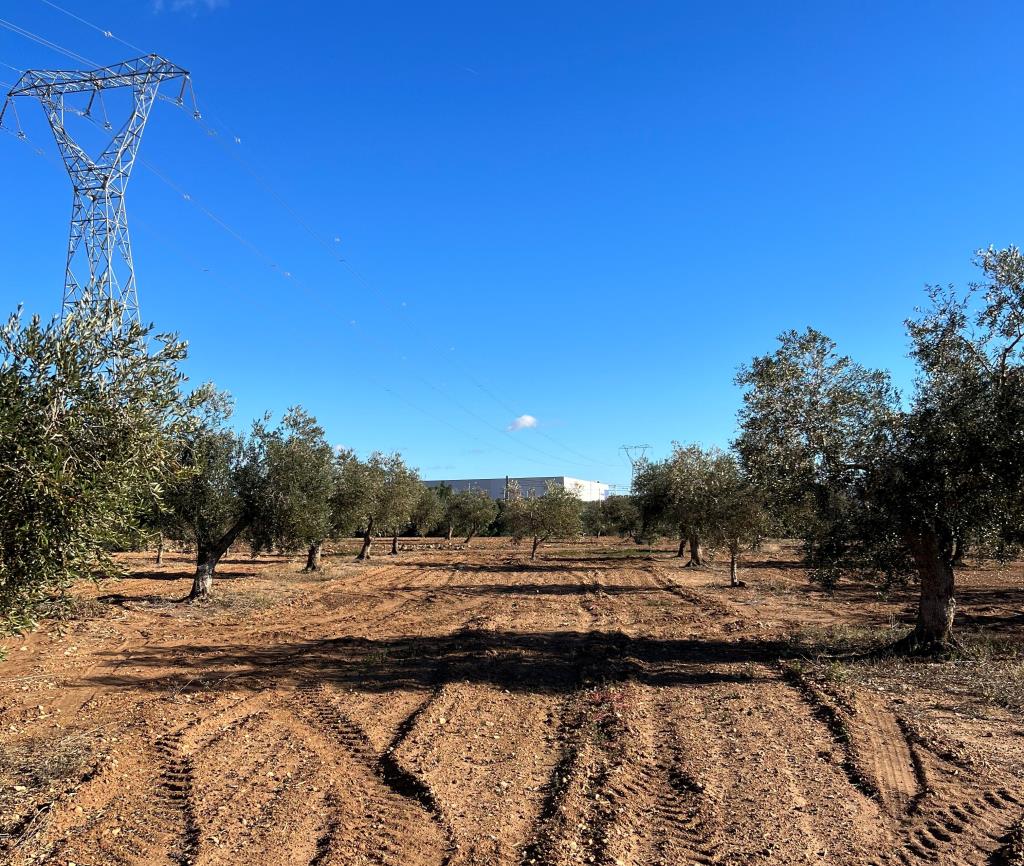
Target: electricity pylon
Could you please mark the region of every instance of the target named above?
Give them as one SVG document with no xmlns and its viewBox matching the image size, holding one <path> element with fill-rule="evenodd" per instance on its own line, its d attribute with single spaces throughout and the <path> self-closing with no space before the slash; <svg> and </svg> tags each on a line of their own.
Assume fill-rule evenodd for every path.
<svg viewBox="0 0 1024 866">
<path fill-rule="evenodd" d="M 80 298 L 87 296 L 120 309 L 123 324 L 139 320 L 138 298 L 124 201 L 125 191 L 147 120 L 161 83 L 178 78 L 183 82 L 176 102 L 181 106 L 189 79 L 189 72 L 153 54 L 105 67 L 83 71 L 26 71 L 9 93 L 0 114 L 0 123 L 13 98 L 25 96 L 36 98 L 43 107 L 73 186 L 73 201 L 63 300 L 64 315 Z M 90 157 L 68 132 L 64 123 L 66 110 L 89 119 L 97 99 L 103 109 L 103 119 L 96 124 L 114 135 L 97 158 Z M 102 92 L 119 88 L 132 88 L 132 106 L 130 116 L 116 132 L 106 115 Z M 89 94 L 85 110 L 65 106 L 65 97 L 70 94 Z"/>
<path fill-rule="evenodd" d="M 635 480 L 637 467 L 645 462 L 645 453 L 652 447 L 648 444 L 641 444 L 637 445 L 622 445 L 619 450 L 623 451 L 631 466 L 631 493 Z"/>
</svg>

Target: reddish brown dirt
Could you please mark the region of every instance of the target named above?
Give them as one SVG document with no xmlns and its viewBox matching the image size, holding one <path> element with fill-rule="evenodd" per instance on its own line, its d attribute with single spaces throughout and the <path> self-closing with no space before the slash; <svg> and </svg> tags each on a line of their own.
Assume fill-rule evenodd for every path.
<svg viewBox="0 0 1024 866">
<path fill-rule="evenodd" d="M 771 545 L 744 563 L 745 588 L 729 589 L 722 568 L 685 569 L 666 551 L 640 552 L 621 542 L 555 546 L 533 564 L 502 540 L 482 540 L 473 549 L 448 551 L 413 542 L 399 555 L 356 565 L 346 551 L 327 556 L 324 575 L 303 576 L 297 559 L 235 557 L 223 565 L 212 604 L 176 604 L 188 589 L 186 556 L 173 556 L 159 569 L 143 554 L 129 557 L 133 577 L 84 589 L 79 617 L 3 643 L 10 656 L 0 667 L 0 860 L 17 864 L 320 864 L 508 864 L 993 864 L 1018 862 L 1024 812 L 1024 727 L 1013 689 L 1021 664 L 1011 656 L 1024 635 L 1019 569 L 976 568 L 961 579 L 961 626 L 1000 637 L 988 660 L 839 666 L 813 663 L 809 647 L 899 626 L 913 609 L 909 593 L 884 599 L 863 587 L 844 588 L 832 598 L 809 586 L 788 545 Z"/>
</svg>

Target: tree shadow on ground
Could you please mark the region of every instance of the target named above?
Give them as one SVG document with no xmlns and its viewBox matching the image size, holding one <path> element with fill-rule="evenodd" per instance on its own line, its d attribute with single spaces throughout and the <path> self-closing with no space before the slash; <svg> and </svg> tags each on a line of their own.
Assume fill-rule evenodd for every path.
<svg viewBox="0 0 1024 866">
<path fill-rule="evenodd" d="M 195 572 L 195 567 L 193 563 L 187 570 L 161 571 L 152 570 L 148 571 L 135 570 L 122 575 L 118 575 L 116 579 L 125 580 L 143 580 L 166 581 L 170 582 L 184 580 L 193 580 Z M 242 563 L 222 563 L 215 573 L 215 580 L 222 581 L 255 578 L 259 576 L 257 572 L 249 570 L 233 569 L 229 566 Z"/>
<path fill-rule="evenodd" d="M 543 583 L 531 582 L 515 584 L 495 583 L 469 584 L 449 584 L 442 586 L 429 586 L 413 585 L 388 587 L 387 592 L 411 592 L 422 593 L 426 592 L 439 597 L 448 595 L 457 596 L 492 595 L 534 596 L 538 595 L 569 596 L 567 595 L 594 596 L 602 593 L 608 595 L 665 595 L 666 589 L 654 585 L 640 586 L 599 583 L 595 582 L 581 583 Z"/>
<path fill-rule="evenodd" d="M 476 563 L 427 561 L 398 558 L 392 561 L 397 565 L 428 571 L 460 571 L 470 573 L 520 574 L 525 573 L 614 571 L 622 568 L 626 561 L 572 559 L 578 565 L 572 566 L 544 559 L 532 560 L 528 558 L 496 563 Z"/>
<path fill-rule="evenodd" d="M 620 632 L 524 632 L 466 628 L 441 636 L 401 636 L 377 639 L 350 636 L 330 639 L 282 642 L 274 645 L 190 644 L 167 647 L 147 647 L 131 652 L 132 673 L 91 675 L 86 682 L 120 688 L 176 691 L 189 685 L 206 690 L 249 688 L 256 690 L 320 682 L 340 688 L 383 693 L 401 689 L 434 688 L 445 682 L 479 683 L 519 692 L 558 693 L 572 690 L 589 677 L 611 679 L 628 676 L 658 686 L 703 685 L 715 682 L 749 682 L 756 678 L 751 663 L 773 663 L 793 653 L 790 644 L 779 641 L 748 639 L 662 639 L 630 637 Z"/>
</svg>

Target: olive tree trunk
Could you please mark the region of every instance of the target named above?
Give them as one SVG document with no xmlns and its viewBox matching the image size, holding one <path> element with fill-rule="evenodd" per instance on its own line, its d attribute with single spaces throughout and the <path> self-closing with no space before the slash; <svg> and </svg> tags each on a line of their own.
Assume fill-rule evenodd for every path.
<svg viewBox="0 0 1024 866">
<path fill-rule="evenodd" d="M 737 568 L 737 553 L 734 551 L 730 551 L 730 586 L 735 587 L 740 586 L 740 583 L 738 579 Z"/>
<path fill-rule="evenodd" d="M 920 583 L 920 596 L 916 628 L 912 637 L 917 649 L 925 651 L 947 647 L 951 641 L 955 608 L 952 533 L 930 526 L 908 536 L 907 541 L 918 572 Z"/>
<path fill-rule="evenodd" d="M 476 530 L 471 530 L 468 534 L 466 538 L 463 543 L 464 545 L 468 546 L 476 534 Z"/>
<path fill-rule="evenodd" d="M 322 541 L 318 541 L 311 544 L 308 549 L 306 565 L 304 571 L 308 573 L 313 572 L 318 572 L 322 570 L 321 562 L 322 546 Z"/>
<path fill-rule="evenodd" d="M 361 550 L 357 556 L 357 560 L 367 560 L 371 558 L 371 550 L 373 538 L 373 522 L 371 518 L 363 534 L 363 542 Z"/>
<path fill-rule="evenodd" d="M 964 565 L 965 557 L 968 545 L 966 540 L 963 534 L 957 534 L 955 538 L 955 544 L 952 556 L 952 563 L 954 567 L 959 567 Z"/>
<path fill-rule="evenodd" d="M 454 530 L 454 525 L 450 523 L 447 525 L 446 540 L 449 546 L 452 541 Z"/>
<path fill-rule="evenodd" d="M 699 543 L 699 538 L 696 533 L 691 532 L 688 537 L 690 557 L 687 566 L 697 567 L 705 564 L 703 552 Z"/>
<path fill-rule="evenodd" d="M 239 518 L 236 522 L 223 536 L 213 541 L 197 541 L 197 562 L 191 591 L 188 597 L 188 601 L 198 601 L 208 599 L 212 593 L 214 573 L 217 566 L 222 558 L 242 531 L 250 524 L 251 518 L 246 515 Z"/>
<path fill-rule="evenodd" d="M 686 548 L 688 540 L 688 536 L 685 532 L 681 532 L 680 537 L 677 555 L 678 559 L 684 557 L 686 553 Z"/>
<path fill-rule="evenodd" d="M 542 541 L 540 537 L 535 536 L 532 543 L 531 560 L 536 558 L 537 549 L 538 549 Z"/>
<path fill-rule="evenodd" d="M 392 534 L 392 541 L 390 553 L 392 555 L 398 555 L 398 536 L 397 532 Z"/>
<path fill-rule="evenodd" d="M 156 565 L 162 565 L 164 543 L 164 536 L 162 531 L 158 533 L 157 540 L 156 561 Z"/>
</svg>

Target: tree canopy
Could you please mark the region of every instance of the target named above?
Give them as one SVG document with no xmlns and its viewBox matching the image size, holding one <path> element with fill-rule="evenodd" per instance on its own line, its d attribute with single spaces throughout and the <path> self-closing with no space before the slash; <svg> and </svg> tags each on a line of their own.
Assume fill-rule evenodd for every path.
<svg viewBox="0 0 1024 866">
<path fill-rule="evenodd" d="M 927 652 L 949 644 L 955 610 L 954 565 L 958 538 L 1000 550 L 1020 540 L 1022 529 L 1021 491 L 1024 480 L 1024 260 L 1017 248 L 983 250 L 976 259 L 984 278 L 965 292 L 931 288 L 927 307 L 907 323 L 917 375 L 912 394 L 901 400 L 884 372 L 867 369 L 836 353 L 835 343 L 814 330 L 782 334 L 777 352 L 755 359 L 737 378 L 745 389 L 738 449 L 748 470 L 769 490 L 779 511 L 804 524 L 809 556 L 818 568 L 838 573 L 852 569 L 913 569 L 922 586 L 917 621 L 907 646 Z"/>
<path fill-rule="evenodd" d="M 9 629 L 29 628 L 39 613 L 51 612 L 65 604 L 67 588 L 77 579 L 120 572 L 108 552 L 130 545 L 136 538 L 141 514 L 150 510 L 175 473 L 174 437 L 188 424 L 193 407 L 203 397 L 184 393 L 179 365 L 186 355 L 185 345 L 172 335 L 156 335 L 137 325 L 121 328 L 120 310 L 86 299 L 65 319 L 44 324 L 37 316 L 25 322 L 18 312 L 0 330 L 0 610 Z"/>
<path fill-rule="evenodd" d="M 517 541 L 531 539 L 531 559 L 535 559 L 539 545 L 552 538 L 565 538 L 579 535 L 582 531 L 581 513 L 582 504 L 577 494 L 556 484 L 549 484 L 546 492 L 543 496 L 515 497 L 508 502 L 507 519 L 513 538 Z"/>
</svg>

